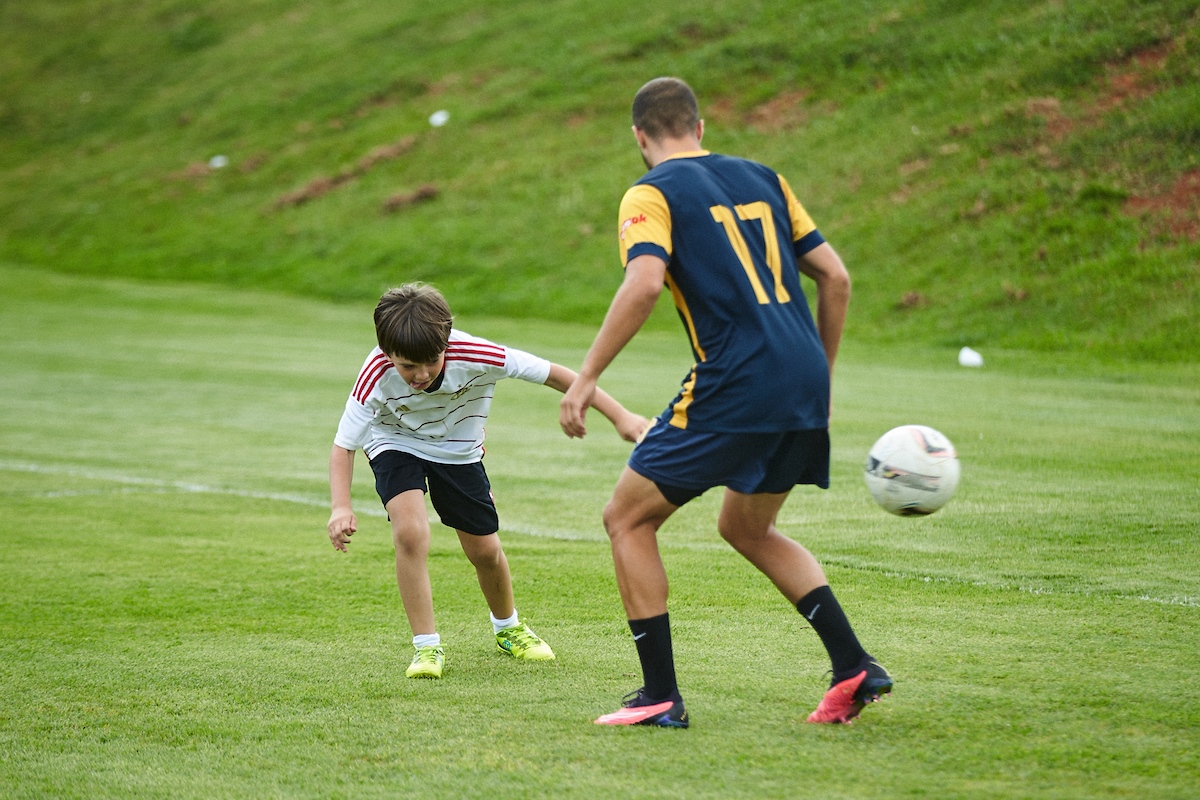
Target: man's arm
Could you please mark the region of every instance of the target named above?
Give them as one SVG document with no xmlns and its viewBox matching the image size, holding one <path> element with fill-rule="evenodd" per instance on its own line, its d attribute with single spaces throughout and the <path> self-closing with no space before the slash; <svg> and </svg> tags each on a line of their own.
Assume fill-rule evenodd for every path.
<svg viewBox="0 0 1200 800">
<path fill-rule="evenodd" d="M 588 406 L 595 403 L 596 385 L 600 375 L 640 329 L 652 312 L 663 287 L 667 264 L 660 258 L 650 255 L 641 255 L 629 261 L 626 267 L 624 280 L 616 293 L 600 329 L 585 358 L 579 374 L 565 394 L 560 406 L 560 425 L 569 437 L 582 437 L 586 434 L 585 417 Z"/>
<path fill-rule="evenodd" d="M 352 510 L 351 499 L 351 490 L 354 461 L 357 452 L 333 445 L 330 457 L 330 479 L 332 512 L 327 527 L 332 544 L 337 549 L 345 552 L 349 538 L 357 529 L 357 520 Z"/>
<path fill-rule="evenodd" d="M 798 261 L 800 271 L 815 281 L 817 289 L 817 327 L 827 358 L 831 375 L 842 335 L 851 292 L 851 282 L 849 274 L 839 256 L 828 243 L 823 243 L 802 256 Z"/>
</svg>

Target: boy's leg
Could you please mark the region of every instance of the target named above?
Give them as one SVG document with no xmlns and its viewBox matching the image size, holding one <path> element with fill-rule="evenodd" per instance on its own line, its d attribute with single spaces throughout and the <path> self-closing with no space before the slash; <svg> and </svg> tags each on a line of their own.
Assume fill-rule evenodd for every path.
<svg viewBox="0 0 1200 800">
<path fill-rule="evenodd" d="M 423 492 L 419 490 L 407 490 L 393 497 L 385 506 L 391 521 L 395 549 L 397 582 L 405 612 L 414 635 L 435 634 L 432 592 L 427 563 L 430 540 L 430 530 Z"/>
<path fill-rule="evenodd" d="M 495 618 L 503 620 L 511 617 L 514 612 L 514 603 L 511 579 L 508 563 L 497 533 L 484 536 L 470 534 L 457 529 L 458 537 L 464 552 L 476 571 L 480 587 L 491 613 Z"/>
<path fill-rule="evenodd" d="M 519 621 L 514 604 L 509 567 L 497 534 L 474 535 L 462 530 L 457 530 L 464 552 L 475 567 L 480 586 L 489 608 L 498 650 L 503 653 L 522 660 L 543 661 L 556 659 L 553 650 L 525 624 Z"/>
</svg>

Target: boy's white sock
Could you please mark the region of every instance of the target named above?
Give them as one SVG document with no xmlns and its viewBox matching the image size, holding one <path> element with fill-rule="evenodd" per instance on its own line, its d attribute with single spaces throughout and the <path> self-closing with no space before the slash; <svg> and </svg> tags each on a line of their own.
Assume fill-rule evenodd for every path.
<svg viewBox="0 0 1200 800">
<path fill-rule="evenodd" d="M 493 625 L 494 633 L 498 633 L 502 630 L 514 627 L 519 624 L 518 615 L 515 607 L 512 614 L 509 618 L 501 620 L 497 618 L 489 612 L 489 616 Z"/>
<path fill-rule="evenodd" d="M 440 646 L 440 634 L 436 633 L 430 634 L 426 634 L 414 635 L 412 642 L 415 648 L 434 646 Z"/>
</svg>

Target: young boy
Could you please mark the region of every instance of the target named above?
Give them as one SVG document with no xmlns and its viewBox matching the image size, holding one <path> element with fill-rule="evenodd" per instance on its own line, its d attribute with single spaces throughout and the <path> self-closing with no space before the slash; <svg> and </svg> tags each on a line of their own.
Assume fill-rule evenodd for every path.
<svg viewBox="0 0 1200 800">
<path fill-rule="evenodd" d="M 576 377 L 573 371 L 530 354 L 454 331 L 449 306 L 439 292 L 427 285 L 409 284 L 385 292 L 374 313 L 378 344 L 361 369 L 340 422 L 330 457 L 332 512 L 327 528 L 333 546 L 343 552 L 358 523 L 351 506 L 351 484 L 356 450 L 364 449 L 375 476 L 376 488 L 390 519 L 395 548 L 397 582 L 417 650 L 405 675 L 410 678 L 441 678 L 445 654 L 434 623 L 431 585 L 426 563 L 431 534 L 423 495 L 426 490 L 443 524 L 455 529 L 462 547 L 474 568 L 490 612 L 498 650 L 517 658 L 536 661 L 554 659 L 553 650 L 517 617 L 507 561 L 498 537 L 498 517 L 483 464 L 484 426 L 497 380 L 514 377 L 566 392 Z M 634 441 L 649 423 L 598 390 L 592 402 L 627 441 Z"/>
</svg>

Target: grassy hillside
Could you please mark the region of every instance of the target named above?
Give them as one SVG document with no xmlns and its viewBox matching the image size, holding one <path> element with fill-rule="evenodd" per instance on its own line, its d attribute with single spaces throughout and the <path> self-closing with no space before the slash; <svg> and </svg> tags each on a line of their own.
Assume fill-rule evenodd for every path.
<svg viewBox="0 0 1200 800">
<path fill-rule="evenodd" d="M 1001 2 L 668 2 L 636 9 L 611 1 L 505 2 L 348 0 L 342 2 L 77 0 L 58 4 L 0 3 L 0 260 L 70 272 L 254 286 L 337 299 L 370 299 L 386 285 L 417 277 L 438 283 L 459 311 L 597 321 L 620 277 L 613 238 L 618 197 L 643 169 L 628 131 L 628 103 L 639 84 L 658 74 L 680 74 L 700 93 L 710 149 L 758 158 L 783 171 L 855 275 L 857 289 L 849 336 L 858 340 L 1093 352 L 1105 356 L 1194 361 L 1200 358 L 1200 58 L 1200 7 L 1194 0 Z M 442 108 L 451 114 L 445 127 L 431 127 L 428 115 Z M 675 325 L 665 308 L 656 324 Z"/>
</svg>

